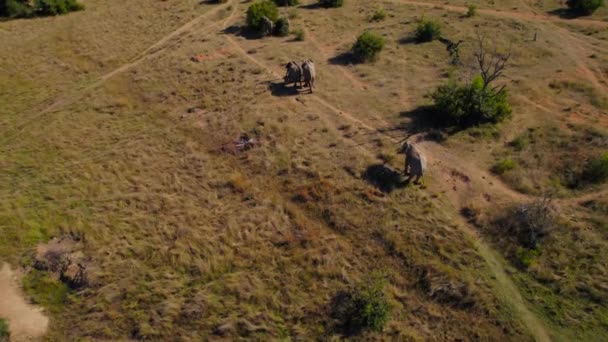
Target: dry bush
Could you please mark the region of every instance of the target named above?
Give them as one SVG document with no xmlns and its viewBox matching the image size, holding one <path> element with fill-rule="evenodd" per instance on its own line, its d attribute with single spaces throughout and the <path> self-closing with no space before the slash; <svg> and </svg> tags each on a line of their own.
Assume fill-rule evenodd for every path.
<svg viewBox="0 0 608 342">
<path fill-rule="evenodd" d="M 532 202 L 520 205 L 507 210 L 506 214 L 498 220 L 502 235 L 514 238 L 520 246 L 531 250 L 538 249 L 543 239 L 549 236 L 552 230 L 556 228 L 558 224 L 558 218 L 556 214 L 550 198 L 546 198 Z"/>
</svg>

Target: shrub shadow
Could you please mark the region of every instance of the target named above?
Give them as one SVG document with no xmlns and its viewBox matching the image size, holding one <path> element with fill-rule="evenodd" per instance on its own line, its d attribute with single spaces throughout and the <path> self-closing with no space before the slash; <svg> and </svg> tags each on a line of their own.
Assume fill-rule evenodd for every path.
<svg viewBox="0 0 608 342">
<path fill-rule="evenodd" d="M 360 62 L 355 56 L 352 52 L 345 52 L 333 57 L 332 57 L 328 59 L 328 63 L 332 65 L 338 65 L 345 66 L 350 65 L 359 64 Z"/>
<path fill-rule="evenodd" d="M 385 193 L 389 193 L 397 189 L 405 187 L 407 183 L 403 181 L 400 173 L 396 171 L 391 169 L 383 164 L 375 164 L 368 167 L 362 175 L 362 177 L 372 185 L 376 187 L 381 191 Z"/>
<path fill-rule="evenodd" d="M 399 43 L 404 45 L 415 44 L 420 44 L 420 42 L 418 42 L 415 36 L 408 36 L 410 37 L 405 37 L 398 40 Z"/>
<path fill-rule="evenodd" d="M 342 335 L 346 337 L 352 337 L 360 333 L 361 329 L 345 322 L 345 317 L 349 316 L 349 308 L 348 304 L 352 298 L 352 294 L 345 291 L 340 291 L 332 297 L 330 304 L 331 311 L 330 315 L 333 319 L 332 325 L 328 328 L 333 331 Z"/>
<path fill-rule="evenodd" d="M 253 40 L 265 38 L 261 33 L 253 30 L 236 25 L 232 25 L 221 31 L 224 34 L 228 34 L 242 37 L 248 40 Z"/>
</svg>

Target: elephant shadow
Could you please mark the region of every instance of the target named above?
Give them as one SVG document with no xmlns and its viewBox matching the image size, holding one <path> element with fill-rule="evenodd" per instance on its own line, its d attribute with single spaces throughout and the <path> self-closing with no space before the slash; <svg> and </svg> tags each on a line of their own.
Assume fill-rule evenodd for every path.
<svg viewBox="0 0 608 342">
<path fill-rule="evenodd" d="M 283 82 L 270 82 L 269 84 L 269 88 L 273 96 L 281 97 L 290 96 L 295 96 L 299 95 L 299 91 L 298 88 L 292 85 L 288 86 Z"/>
<path fill-rule="evenodd" d="M 362 176 L 367 182 L 376 187 L 381 191 L 385 193 L 389 193 L 397 189 L 405 187 L 407 184 L 403 179 L 400 173 L 390 168 L 384 164 L 373 164 L 368 167 Z"/>
</svg>

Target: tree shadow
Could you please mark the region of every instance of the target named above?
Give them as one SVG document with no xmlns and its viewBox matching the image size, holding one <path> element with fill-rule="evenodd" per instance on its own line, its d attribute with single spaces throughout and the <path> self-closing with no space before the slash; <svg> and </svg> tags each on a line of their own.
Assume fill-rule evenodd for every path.
<svg viewBox="0 0 608 342">
<path fill-rule="evenodd" d="M 369 182 L 372 185 L 376 187 L 381 191 L 385 193 L 389 193 L 397 189 L 405 187 L 407 183 L 403 181 L 402 177 L 400 173 L 396 171 L 391 169 L 383 164 L 374 164 L 370 165 L 362 175 L 362 178 Z"/>
<path fill-rule="evenodd" d="M 295 86 L 288 86 L 283 82 L 270 82 L 269 81 L 268 86 L 273 96 L 281 97 L 292 96 L 296 96 L 300 94 L 299 89 Z"/>
<path fill-rule="evenodd" d="M 352 52 L 345 52 L 333 57 L 332 57 L 328 59 L 328 63 L 332 65 L 338 65 L 345 66 L 350 65 L 359 64 L 360 62 L 355 56 Z"/>
<path fill-rule="evenodd" d="M 404 132 L 406 136 L 417 135 L 423 135 L 419 138 L 423 140 L 432 140 L 437 142 L 441 142 L 446 140 L 448 136 L 459 132 L 464 129 L 459 126 L 448 124 L 444 121 L 441 120 L 441 115 L 431 106 L 421 106 L 409 111 L 404 111 L 400 113 L 400 117 L 408 119 L 408 121 L 394 127 L 391 130 Z"/>
</svg>

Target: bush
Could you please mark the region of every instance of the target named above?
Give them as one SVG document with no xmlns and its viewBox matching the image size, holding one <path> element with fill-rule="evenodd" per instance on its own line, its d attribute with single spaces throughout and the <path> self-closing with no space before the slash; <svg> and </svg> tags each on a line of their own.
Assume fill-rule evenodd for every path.
<svg viewBox="0 0 608 342">
<path fill-rule="evenodd" d="M 596 11 L 599 7 L 604 6 L 604 0 L 567 0 L 567 6 L 574 12 L 581 15 L 589 15 Z"/>
<path fill-rule="evenodd" d="M 58 15 L 68 13 L 68 12 L 81 10 L 85 7 L 80 4 L 75 0 L 36 0 L 36 12 L 42 15 Z"/>
<path fill-rule="evenodd" d="M 296 42 L 297 41 L 304 41 L 305 39 L 305 31 L 301 29 L 297 29 L 292 32 L 294 34 Z"/>
<path fill-rule="evenodd" d="M 340 303 L 337 312 L 337 318 L 341 320 L 347 329 L 356 331 L 368 329 L 375 331 L 382 331 L 390 316 L 391 307 L 384 290 L 385 281 L 379 276 L 373 276 L 354 290 L 345 296 L 344 300 Z"/>
<path fill-rule="evenodd" d="M 277 7 L 275 3 L 269 0 L 263 0 L 255 3 L 250 6 L 247 11 L 247 17 L 246 21 L 249 28 L 257 31 L 261 30 L 262 26 L 262 19 L 264 16 L 268 17 L 271 21 L 275 22 L 278 18 L 279 13 Z"/>
<path fill-rule="evenodd" d="M 381 21 L 385 19 L 386 18 L 386 14 L 383 8 L 380 8 L 376 10 L 370 19 L 370 21 Z"/>
<path fill-rule="evenodd" d="M 552 230 L 556 228 L 558 221 L 553 208 L 549 199 L 543 199 L 530 203 L 521 205 L 508 210 L 505 216 L 500 220 L 500 224 L 504 229 L 503 233 L 505 236 L 515 238 L 520 246 L 529 250 L 535 250 L 539 251 L 540 243 Z"/>
<path fill-rule="evenodd" d="M 484 87 L 484 83 L 481 77 L 476 77 L 469 85 L 463 85 L 452 82 L 439 86 L 431 96 L 434 102 L 433 106 L 435 111 L 444 124 L 453 124 L 465 127 L 479 125 L 485 123 L 498 123 L 510 117 L 511 113 L 511 109 L 507 101 L 508 95 L 507 91 L 496 91 L 488 87 Z"/>
<path fill-rule="evenodd" d="M 468 10 L 466 15 L 467 17 L 471 17 L 476 16 L 477 12 L 477 6 L 475 4 L 471 4 L 468 6 Z"/>
<path fill-rule="evenodd" d="M 369 31 L 365 31 L 358 39 L 352 49 L 352 51 L 356 58 L 360 61 L 371 61 L 376 59 L 379 52 L 383 49 L 384 45 L 384 39 L 380 36 Z"/>
<path fill-rule="evenodd" d="M 6 320 L 1 318 L 0 319 L 0 342 L 9 341 L 10 339 L 10 333 L 8 324 Z"/>
<path fill-rule="evenodd" d="M 594 183 L 602 183 L 608 181 L 608 151 L 605 152 L 597 158 L 589 162 L 585 168 L 583 175 L 583 179 L 589 182 Z"/>
<path fill-rule="evenodd" d="M 319 4 L 324 7 L 328 8 L 332 7 L 333 8 L 342 7 L 344 2 L 344 0 L 319 0 Z"/>
<path fill-rule="evenodd" d="M 439 23 L 433 20 L 427 20 L 423 18 L 420 21 L 416 29 L 415 36 L 416 40 L 420 43 L 425 42 L 429 42 L 441 36 L 441 29 Z"/>
<path fill-rule="evenodd" d="M 290 24 L 288 19 L 284 17 L 281 17 L 276 21 L 275 26 L 275 35 L 283 37 L 289 35 L 290 31 Z"/>
<path fill-rule="evenodd" d="M 29 7 L 29 2 L 25 0 L 0 0 L 0 16 L 5 17 L 26 17 L 30 16 L 33 12 L 33 8 Z"/>
<path fill-rule="evenodd" d="M 295 6 L 299 4 L 299 0 L 274 0 L 275 4 L 279 6 Z"/>
<path fill-rule="evenodd" d="M 496 174 L 501 175 L 508 171 L 513 170 L 517 166 L 516 162 L 509 158 L 498 161 L 492 168 L 491 171 Z"/>
</svg>

